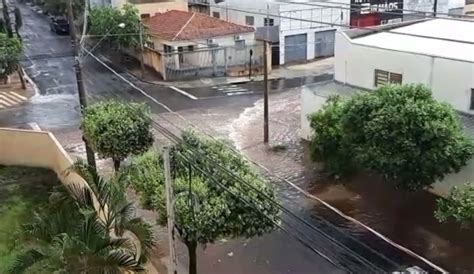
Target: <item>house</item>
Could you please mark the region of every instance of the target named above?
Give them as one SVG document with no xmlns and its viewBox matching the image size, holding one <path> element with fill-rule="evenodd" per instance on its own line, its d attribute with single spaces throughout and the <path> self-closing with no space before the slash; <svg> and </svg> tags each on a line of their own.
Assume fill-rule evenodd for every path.
<svg viewBox="0 0 474 274">
<path fill-rule="evenodd" d="M 187 0 L 128 0 L 130 1 L 125 0 L 105 0 L 106 2 L 111 1 L 107 4 L 109 4 L 113 7 L 121 9 L 123 5 L 128 4 L 134 5 L 138 9 L 140 17 L 144 20 L 153 16 L 157 13 L 162 13 L 171 10 L 175 10 L 188 11 L 188 5 Z"/>
<path fill-rule="evenodd" d="M 295 62 L 300 62 L 333 55 L 335 32 L 343 25 L 349 25 L 350 8 L 343 9 L 340 2 L 330 0 L 321 5 L 314 3 L 295 3 L 271 0 L 260 1 L 250 0 L 211 0 L 210 14 L 214 17 L 238 24 L 256 27 L 257 38 L 263 38 L 272 42 L 272 65 L 280 65 Z"/>
<path fill-rule="evenodd" d="M 365 89 L 372 90 L 387 83 L 424 84 L 432 90 L 435 99 L 449 103 L 457 110 L 465 113 L 474 114 L 474 21 L 465 21 L 441 19 L 427 19 L 419 21 L 414 21 L 377 27 L 372 30 L 365 30 L 355 29 L 337 33 L 335 51 L 335 80 L 341 83 Z"/>
<path fill-rule="evenodd" d="M 247 75 L 251 69 L 254 74 L 262 71 L 263 59 L 263 42 L 258 43 L 255 37 L 255 28 L 228 22 L 200 13 L 173 10 L 155 15 L 144 22 L 150 36 L 145 63 L 154 68 L 167 80 L 206 76 Z"/>
</svg>

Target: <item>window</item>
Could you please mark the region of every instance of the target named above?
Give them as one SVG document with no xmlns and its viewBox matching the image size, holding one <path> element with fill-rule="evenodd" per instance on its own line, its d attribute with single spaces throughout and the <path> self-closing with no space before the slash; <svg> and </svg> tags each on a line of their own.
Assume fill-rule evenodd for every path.
<svg viewBox="0 0 474 274">
<path fill-rule="evenodd" d="M 166 45 L 165 43 L 164 48 L 164 52 L 167 53 L 171 53 L 173 50 L 172 46 Z"/>
<path fill-rule="evenodd" d="M 213 13 L 213 17 L 218 18 L 220 18 L 220 13 L 218 12 L 213 12 L 212 15 Z"/>
<path fill-rule="evenodd" d="M 245 49 L 245 40 L 236 40 L 235 43 L 235 48 L 239 50 Z"/>
<path fill-rule="evenodd" d="M 150 41 L 145 41 L 145 46 L 151 49 L 155 49 L 155 47 L 154 42 Z"/>
<path fill-rule="evenodd" d="M 375 87 L 383 86 L 384 85 L 389 83 L 396 84 L 402 84 L 402 74 L 395 73 L 376 69 L 375 72 L 375 76 L 374 83 Z"/>
<path fill-rule="evenodd" d="M 146 13 L 148 14 L 141 14 L 140 17 L 142 20 L 145 19 L 149 19 L 150 18 L 150 14 Z"/>
<path fill-rule="evenodd" d="M 274 26 L 274 19 L 270 18 L 264 18 L 264 26 Z"/>
<path fill-rule="evenodd" d="M 253 26 L 254 24 L 254 17 L 252 16 L 247 16 L 245 17 L 246 25 L 248 25 Z"/>
<path fill-rule="evenodd" d="M 470 106 L 470 110 L 474 110 L 474 88 L 472 88 L 471 91 Z"/>
<path fill-rule="evenodd" d="M 187 48 L 188 51 L 194 51 L 194 45 L 189 45 Z"/>
</svg>

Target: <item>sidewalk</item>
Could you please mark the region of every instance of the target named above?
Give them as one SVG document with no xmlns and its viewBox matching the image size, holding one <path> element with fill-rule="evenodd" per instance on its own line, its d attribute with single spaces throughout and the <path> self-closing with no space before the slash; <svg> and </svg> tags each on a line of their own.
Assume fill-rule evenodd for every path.
<svg viewBox="0 0 474 274">
<path fill-rule="evenodd" d="M 149 67 L 146 67 L 144 76 L 142 78 L 140 62 L 132 57 L 125 58 L 123 54 L 115 53 L 102 54 L 102 58 L 106 58 L 108 62 L 125 69 L 138 80 L 151 84 L 174 86 L 180 88 L 213 87 L 213 86 L 244 83 L 254 81 L 263 81 L 263 75 L 252 76 L 252 78 L 246 77 L 220 77 L 204 78 L 193 80 L 171 81 L 164 81 L 158 73 Z M 282 66 L 273 68 L 269 75 L 269 80 L 283 79 L 287 79 L 320 75 L 322 70 L 328 73 L 333 71 L 334 58 L 332 57 L 301 64 Z"/>
<path fill-rule="evenodd" d="M 9 82 L 6 84 L 0 83 L 0 110 L 14 107 L 21 104 L 25 102 L 34 95 L 34 91 L 30 84 L 26 83 L 26 89 L 22 88 L 20 79 L 17 72 L 9 76 Z"/>
</svg>

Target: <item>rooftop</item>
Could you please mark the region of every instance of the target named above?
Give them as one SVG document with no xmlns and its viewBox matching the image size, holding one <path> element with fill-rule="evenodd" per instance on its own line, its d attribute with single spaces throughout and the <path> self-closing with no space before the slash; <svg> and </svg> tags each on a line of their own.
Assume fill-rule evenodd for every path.
<svg viewBox="0 0 474 274">
<path fill-rule="evenodd" d="M 385 28 L 379 28 L 389 32 L 380 32 L 358 36 L 353 36 L 351 41 L 355 44 L 392 50 L 422 54 L 444 58 L 460 60 L 470 62 L 474 62 L 474 21 L 458 21 L 442 19 L 434 19 L 389 29 Z M 429 38 L 405 35 L 406 34 L 429 36 Z"/>
<path fill-rule="evenodd" d="M 221 36 L 244 33 L 255 32 L 254 28 L 235 24 L 199 13 L 172 10 L 164 13 L 157 14 L 145 21 L 145 24 L 153 35 L 169 41 L 184 41 L 198 39 L 204 39 Z"/>
</svg>

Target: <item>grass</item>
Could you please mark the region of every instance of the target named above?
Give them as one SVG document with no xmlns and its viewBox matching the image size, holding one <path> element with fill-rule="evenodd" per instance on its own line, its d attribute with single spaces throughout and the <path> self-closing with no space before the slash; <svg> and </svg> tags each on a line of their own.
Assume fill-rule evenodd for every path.
<svg viewBox="0 0 474 274">
<path fill-rule="evenodd" d="M 10 167 L 0 166 L 0 273 L 5 273 L 13 259 L 21 251 L 24 246 L 21 240 L 20 233 L 22 225 L 32 218 L 34 211 L 33 209 L 37 209 L 48 202 L 49 193 L 55 185 L 58 185 L 58 180 L 56 174 L 49 170 L 37 168 L 17 167 Z"/>
</svg>

